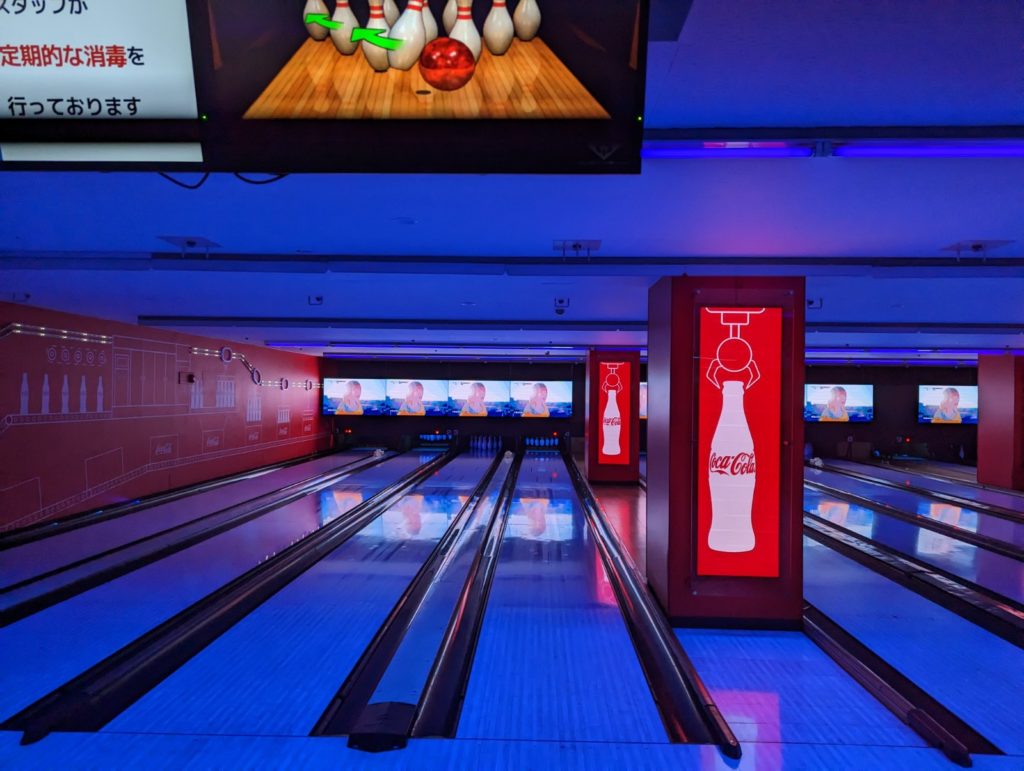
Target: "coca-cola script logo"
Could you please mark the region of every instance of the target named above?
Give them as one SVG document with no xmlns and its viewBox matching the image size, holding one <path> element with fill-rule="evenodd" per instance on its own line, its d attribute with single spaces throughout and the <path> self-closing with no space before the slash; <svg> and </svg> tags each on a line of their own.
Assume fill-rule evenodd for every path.
<svg viewBox="0 0 1024 771">
<path fill-rule="evenodd" d="M 154 448 L 154 455 L 158 456 L 163 455 L 168 455 L 168 456 L 172 454 L 173 446 L 171 442 L 165 442 L 158 445 Z"/>
<path fill-rule="evenodd" d="M 613 417 L 611 418 L 603 418 L 603 424 L 607 426 L 621 426 L 621 417 Z"/>
<path fill-rule="evenodd" d="M 712 451 L 710 458 L 710 473 L 735 476 L 739 475 L 754 474 L 756 470 L 755 463 L 755 457 L 753 453 L 742 452 L 734 455 L 718 455 Z"/>
</svg>

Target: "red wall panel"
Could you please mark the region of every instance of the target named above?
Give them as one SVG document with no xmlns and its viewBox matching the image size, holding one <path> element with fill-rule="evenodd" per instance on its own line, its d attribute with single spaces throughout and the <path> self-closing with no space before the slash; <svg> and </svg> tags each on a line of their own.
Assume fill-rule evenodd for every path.
<svg viewBox="0 0 1024 771">
<path fill-rule="evenodd" d="M 978 359 L 979 419 L 977 430 L 978 454 L 977 479 L 980 483 L 1020 490 L 1024 490 L 1024 356 L 1004 355 L 980 355 Z"/>
<path fill-rule="evenodd" d="M 586 461 L 585 466 L 588 479 L 593 482 L 615 482 L 636 483 L 639 479 L 639 438 L 640 429 L 639 406 L 640 358 L 638 350 L 590 350 L 587 360 L 585 419 Z M 614 391 L 614 401 L 609 394 Z"/>
<path fill-rule="evenodd" d="M 0 480 L 0 530 L 16 528 L 300 456 L 326 448 L 331 440 L 327 424 L 319 415 L 319 391 L 295 386 L 320 380 L 319 358 L 249 346 L 230 345 L 261 370 L 264 380 L 289 379 L 289 389 L 256 385 L 240 361 L 226 362 L 193 352 L 193 348 L 219 349 L 223 341 L 0 302 Z M 184 382 L 187 372 L 195 375 L 195 383 Z"/>
</svg>

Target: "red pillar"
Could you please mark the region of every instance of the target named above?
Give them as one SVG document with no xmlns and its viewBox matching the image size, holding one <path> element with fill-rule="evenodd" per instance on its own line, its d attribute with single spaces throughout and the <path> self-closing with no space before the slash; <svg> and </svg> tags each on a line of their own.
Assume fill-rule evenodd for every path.
<svg viewBox="0 0 1024 771">
<path fill-rule="evenodd" d="M 978 443 L 977 479 L 979 483 L 1024 491 L 1024 356 L 1008 354 L 995 355 L 979 355 L 978 362 L 979 401 L 977 439 Z"/>
<path fill-rule="evenodd" d="M 615 351 L 590 350 L 587 357 L 586 406 L 585 416 L 586 474 L 590 482 L 638 483 L 639 479 L 640 418 L 639 413 L 640 363 L 639 350 Z"/>
<path fill-rule="evenodd" d="M 804 344 L 804 279 L 769 277 L 666 277 L 650 289 L 648 347 L 647 569 L 649 582 L 671 621 L 682 624 L 794 627 L 800 624 L 802 609 L 802 403 Z"/>
</svg>

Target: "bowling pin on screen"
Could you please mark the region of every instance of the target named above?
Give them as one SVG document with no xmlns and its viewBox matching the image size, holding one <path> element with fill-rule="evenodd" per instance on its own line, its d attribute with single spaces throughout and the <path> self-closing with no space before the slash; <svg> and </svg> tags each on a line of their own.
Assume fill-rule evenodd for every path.
<svg viewBox="0 0 1024 771">
<path fill-rule="evenodd" d="M 572 416 L 572 381 L 560 381 L 546 380 L 544 381 L 511 381 L 510 394 L 514 416 L 526 418 L 564 418 Z"/>
<path fill-rule="evenodd" d="M 323 415 L 347 415 L 352 416 L 385 414 L 386 403 L 385 380 L 372 378 L 364 379 L 324 378 L 322 391 Z"/>
</svg>

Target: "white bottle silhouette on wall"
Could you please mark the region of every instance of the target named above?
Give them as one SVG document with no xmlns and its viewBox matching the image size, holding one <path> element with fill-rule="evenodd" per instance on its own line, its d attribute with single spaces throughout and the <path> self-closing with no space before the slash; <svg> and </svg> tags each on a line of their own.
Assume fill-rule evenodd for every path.
<svg viewBox="0 0 1024 771">
<path fill-rule="evenodd" d="M 741 381 L 730 380 L 723 383 L 723 403 L 721 415 L 711 442 L 709 477 L 712 506 L 712 523 L 709 535 L 709 547 L 715 551 L 740 552 L 754 549 L 755 537 L 752 525 L 752 507 L 756 473 L 756 461 L 752 439 L 744 409 L 744 385 Z"/>
<path fill-rule="evenodd" d="M 706 374 L 708 380 L 722 391 L 722 409 L 711 441 L 708 470 L 712 515 L 708 541 L 709 549 L 721 552 L 746 552 L 754 549 L 757 537 L 753 528 L 753 498 L 756 481 L 756 458 L 753 440 L 745 412 L 744 395 L 761 378 L 749 344 L 740 335 L 740 329 L 750 323 L 750 316 L 762 314 L 764 309 L 749 311 L 706 309 L 711 313 L 719 315 L 720 322 L 729 328 L 729 335 L 719 344 L 715 357 Z"/>
<path fill-rule="evenodd" d="M 86 379 L 84 375 L 81 378 L 79 394 L 80 404 L 80 413 L 85 413 L 88 411 L 87 404 L 87 396 Z"/>
<path fill-rule="evenodd" d="M 61 414 L 69 414 L 69 401 L 70 391 L 69 387 L 68 376 L 64 374 L 61 392 Z"/>
<path fill-rule="evenodd" d="M 42 397 L 41 414 L 49 414 L 49 409 L 50 391 L 49 387 L 48 374 L 44 374 L 42 389 Z"/>
<path fill-rule="evenodd" d="M 96 398 L 96 412 L 103 412 L 104 406 L 104 397 L 103 380 L 102 375 L 99 377 Z"/>
<path fill-rule="evenodd" d="M 24 415 L 28 414 L 29 402 L 29 388 L 27 372 L 23 372 L 21 384 L 20 399 L 20 414 Z"/>
<path fill-rule="evenodd" d="M 621 452 L 620 438 L 621 432 L 621 422 L 620 411 L 617 401 L 618 394 L 622 389 L 622 383 L 617 373 L 619 363 L 607 365 L 608 372 L 601 387 L 607 394 L 607 399 L 604 412 L 602 416 L 601 453 L 610 456 L 618 456 Z"/>
</svg>

